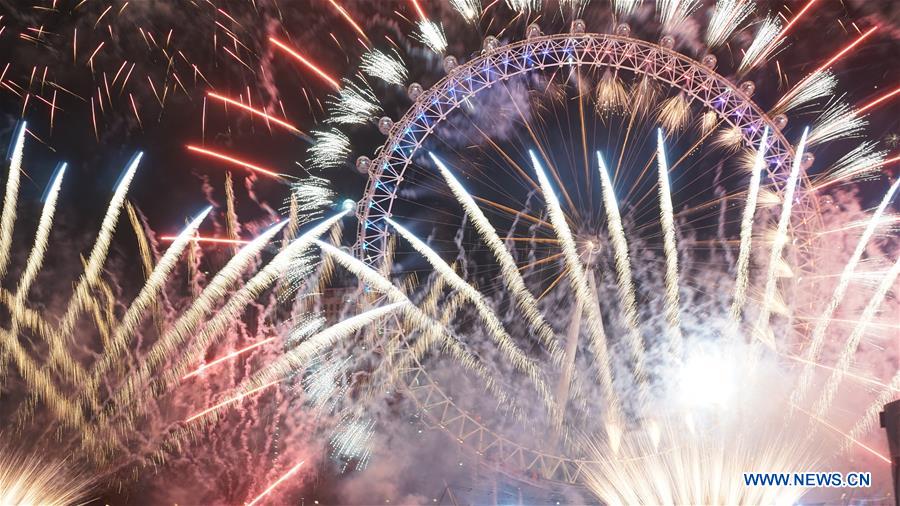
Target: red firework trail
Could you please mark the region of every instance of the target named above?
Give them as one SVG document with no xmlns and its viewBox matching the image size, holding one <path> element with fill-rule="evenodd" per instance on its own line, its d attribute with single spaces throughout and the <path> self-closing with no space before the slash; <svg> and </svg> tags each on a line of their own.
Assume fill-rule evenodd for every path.
<svg viewBox="0 0 900 506">
<path fill-rule="evenodd" d="M 227 405 L 241 400 L 248 396 L 263 390 L 277 384 L 281 380 L 276 380 L 261 386 L 240 394 L 236 396 L 221 402 L 186 419 L 185 418 L 185 423 L 190 422 L 206 415 L 218 409 Z"/>
<path fill-rule="evenodd" d="M 256 504 L 263 498 L 274 490 L 275 488 L 292 475 L 296 473 L 304 463 L 304 461 L 300 461 L 283 475 L 265 489 L 262 493 L 245 505 L 248 506 L 252 506 Z"/>
<path fill-rule="evenodd" d="M 774 39 L 772 43 L 775 43 L 786 35 L 791 27 L 796 24 L 797 21 L 815 4 L 817 0 L 810 0 L 791 20 L 782 30 L 780 34 Z"/>
<path fill-rule="evenodd" d="M 359 25 L 358 25 L 344 8 L 334 0 L 329 0 L 332 6 L 338 11 L 341 16 L 345 18 L 358 33 L 367 41 L 369 41 L 368 37 Z"/>
<path fill-rule="evenodd" d="M 336 80 L 331 77 L 315 64 L 290 47 L 273 37 L 269 37 L 269 41 L 282 50 L 306 66 L 314 72 L 333 87 L 336 91 L 340 91 L 340 85 Z"/>
<path fill-rule="evenodd" d="M 303 132 L 293 125 L 282 119 L 277 118 L 264 112 L 242 103 L 227 97 L 219 95 L 213 92 L 207 92 L 208 97 L 218 100 L 230 105 L 233 105 L 260 117 L 284 127 L 296 133 L 302 134 Z"/>
<path fill-rule="evenodd" d="M 859 44 L 873 33 L 879 26 L 874 26 L 862 34 L 856 39 L 841 50 L 825 63 L 813 72 L 814 73 L 819 72 L 828 68 L 835 62 Z"/>
<path fill-rule="evenodd" d="M 871 101 L 856 111 L 858 115 L 869 109 L 883 102 L 900 93 L 900 87 L 898 87 L 893 90 Z"/>
<path fill-rule="evenodd" d="M 210 237 L 205 237 L 199 236 L 191 239 L 193 241 L 198 242 L 222 244 L 239 245 L 249 244 L 251 241 L 243 240 L 222 238 Z M 178 238 L 175 236 L 164 236 L 160 239 L 167 242 L 173 241 Z"/>
<path fill-rule="evenodd" d="M 198 153 L 222 160 L 266 175 L 277 179 L 281 179 L 281 176 L 275 172 L 236 158 L 220 153 L 195 146 L 191 145 L 186 145 L 187 149 Z"/>
<path fill-rule="evenodd" d="M 418 15 L 423 21 L 427 20 L 427 17 L 424 11 L 420 5 L 417 0 L 410 0 L 411 3 Z"/>
<path fill-rule="evenodd" d="M 182 379 L 186 379 L 198 375 L 219 364 L 234 358 L 246 352 L 259 347 L 274 340 L 274 336 L 242 348 L 201 366 L 196 370 L 184 376 Z"/>
</svg>

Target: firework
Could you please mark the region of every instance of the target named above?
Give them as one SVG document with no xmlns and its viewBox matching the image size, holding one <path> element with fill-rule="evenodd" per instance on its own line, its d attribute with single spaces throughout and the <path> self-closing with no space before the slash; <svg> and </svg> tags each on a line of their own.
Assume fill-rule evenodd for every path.
<svg viewBox="0 0 900 506">
<path fill-rule="evenodd" d="M 787 487 L 749 489 L 738 480 L 746 470 L 816 469 L 847 448 L 821 443 L 829 436 L 884 459 L 863 437 L 900 380 L 854 370 L 890 309 L 899 265 L 890 253 L 894 239 L 878 235 L 898 186 L 894 183 L 875 210 L 850 215 L 845 184 L 875 178 L 895 157 L 864 137 L 848 149 L 843 141 L 866 135 L 869 115 L 898 93 L 891 89 L 855 107 L 838 90 L 835 70 L 878 31 L 877 26 L 860 31 L 798 81 L 789 62 L 791 36 L 818 3 L 810 0 L 794 13 L 754 18 L 758 5 L 750 0 L 565 2 L 450 0 L 446 9 L 417 0 L 390 5 L 328 1 L 322 19 L 336 21 L 321 38 L 279 6 L 190 5 L 173 9 L 198 21 L 188 32 L 212 52 L 213 68 L 198 64 L 183 28 L 161 33 L 149 15 L 127 17 L 138 5 L 80 7 L 90 25 L 45 34 L 57 8 L 39 7 L 19 38 L 82 66 L 92 89 L 80 96 L 53 78 L 57 70 L 6 65 L 0 83 L 30 117 L 38 105 L 48 111 L 50 129 L 77 96 L 99 143 L 118 117 L 142 131 L 196 94 L 201 137 L 186 151 L 236 170 L 203 177 L 210 208 L 194 216 L 178 234 L 157 236 L 126 196 L 141 158 L 138 154 L 125 170 L 59 321 L 35 299 L 49 250 L 65 164 L 50 178 L 33 245 L 20 254 L 14 243 L 25 134 L 24 124 L 15 135 L 0 224 L 0 273 L 21 275 L 0 296 L 12 319 L 0 337 L 5 386 L 23 385 L 12 418 L 21 426 L 48 419 L 77 460 L 112 476 L 149 476 L 148 469 L 202 468 L 188 448 L 215 448 L 213 483 L 239 466 L 262 471 L 231 480 L 227 497 L 188 494 L 191 501 L 259 504 L 308 484 L 300 470 L 346 476 L 347 489 L 388 469 L 400 475 L 408 455 L 387 443 L 407 440 L 408 425 L 440 429 L 477 461 L 475 481 L 502 482 L 511 474 L 571 483 L 606 504 L 759 503 L 800 500 L 805 491 Z M 251 150 L 228 119 L 233 112 L 276 142 L 309 141 L 300 178 Z M 122 206 L 127 209 L 146 278 L 128 301 L 109 259 Z M 865 416 L 848 432 L 829 416 L 847 381 L 880 388 Z M 290 98 L 273 68 L 284 56 L 313 86 Z M 289 186 L 280 217 L 253 183 L 262 174 Z M 357 171 L 369 179 L 362 197 L 336 198 L 354 155 Z M 234 179 L 246 171 L 245 191 L 265 217 L 241 222 Z M 131 31 L 155 61 L 126 52 Z M 224 176 L 226 201 L 220 217 L 213 182 Z M 774 97 L 773 72 L 796 85 Z M 358 234 L 344 234 L 343 219 L 356 210 Z M 837 234 L 857 245 L 844 256 L 835 247 Z M 299 118 L 315 118 L 309 138 Z M 366 157 L 379 132 L 388 139 Z M 744 436 L 750 413 L 757 435 Z M 360 64 L 339 74 L 344 60 Z M 817 371 L 829 371 L 820 391 Z"/>
</svg>

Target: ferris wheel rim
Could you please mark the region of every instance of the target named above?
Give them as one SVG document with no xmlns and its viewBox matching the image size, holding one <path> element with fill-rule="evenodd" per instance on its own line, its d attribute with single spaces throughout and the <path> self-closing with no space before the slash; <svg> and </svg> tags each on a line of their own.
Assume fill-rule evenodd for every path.
<svg viewBox="0 0 900 506">
<path fill-rule="evenodd" d="M 408 144 L 410 153 L 397 155 L 404 136 L 413 133 L 417 118 L 425 116 L 431 106 L 440 104 L 438 97 L 478 69 L 496 69 L 489 62 L 503 61 L 502 55 L 518 50 L 523 52 L 553 43 L 563 48 L 601 50 L 597 45 L 606 43 L 610 55 L 615 54 L 619 59 L 616 64 L 603 60 L 542 63 L 510 73 L 496 73 L 496 77 L 454 99 L 449 108 L 437 111 L 436 117 L 442 120 L 465 100 L 496 83 L 534 70 L 571 65 L 586 65 L 626 70 L 667 83 L 699 100 L 732 126 L 741 128 L 743 142 L 751 144 L 762 135 L 762 125 L 769 126 L 770 142 L 768 160 L 776 162 L 775 167 L 787 171 L 794 156 L 794 148 L 766 112 L 734 82 L 687 55 L 641 39 L 610 34 L 592 33 L 561 33 L 530 38 L 510 43 L 489 51 L 455 68 L 417 98 L 398 121 L 394 123 L 371 166 L 366 193 L 357 206 L 358 230 L 354 253 L 369 265 L 378 268 L 383 260 L 390 234 L 386 226 L 378 228 L 368 226 L 374 221 L 389 218 L 403 175 L 411 163 L 413 156 L 437 124 L 419 126 L 421 137 Z M 511 440 L 492 428 L 480 424 L 479 432 L 494 439 L 490 444 L 504 445 L 509 450 L 501 461 L 512 461 L 522 473 L 535 472 L 544 480 L 569 485 L 579 485 L 583 466 L 591 464 L 590 460 L 571 457 L 562 453 L 531 448 Z M 430 421 L 433 428 L 439 428 L 465 446 L 467 439 L 458 437 L 444 419 L 475 419 L 470 412 L 460 407 L 433 381 L 425 368 L 417 361 L 400 382 L 401 391 L 415 404 L 418 413 Z M 428 391 L 441 397 L 454 412 L 448 417 L 446 408 L 439 417 L 432 413 L 427 402 L 420 402 L 415 391 L 420 386 L 411 384 L 423 374 L 430 384 Z M 383 181 L 386 168 L 398 162 L 401 170 L 391 175 L 393 186 L 387 193 Z M 726 104 L 720 108 L 712 107 L 714 90 L 718 91 L 715 97 L 726 96 Z M 630 59 L 636 61 L 641 54 L 647 55 L 642 64 L 629 66 L 623 64 Z M 730 120 L 729 113 L 753 120 L 740 123 Z M 756 123 L 749 137 L 744 127 Z M 681 64 L 685 70 L 676 77 L 677 64 Z M 778 173 L 767 164 L 769 177 Z M 662 70 L 668 73 L 669 79 L 661 78 Z M 479 448 L 468 447 L 480 455 Z M 386 208 L 379 202 L 387 202 Z"/>
<path fill-rule="evenodd" d="M 580 66 L 606 67 L 630 71 L 667 83 L 700 101 L 733 127 L 739 128 L 744 142 L 752 145 L 761 135 L 763 125 L 770 127 L 770 143 L 767 157 L 767 173 L 771 178 L 783 168 L 786 172 L 794 153 L 793 146 L 764 110 L 732 81 L 687 55 L 641 39 L 611 34 L 591 33 L 561 33 L 530 38 L 510 43 L 488 51 L 454 69 L 415 99 L 400 120 L 394 123 L 371 166 L 369 180 L 363 197 L 357 205 L 358 233 L 353 249 L 356 256 L 371 266 L 378 266 L 383 259 L 389 234 L 385 219 L 390 217 L 400 184 L 415 154 L 440 121 L 467 99 L 497 83 L 518 75 L 551 67 Z M 530 48 L 532 57 L 542 51 L 543 61 L 519 64 L 511 54 L 527 54 Z M 546 59 L 560 49 L 570 58 L 566 61 Z M 471 86 L 479 69 L 489 75 L 475 87 Z M 442 103 L 440 97 L 458 87 L 466 92 L 451 91 L 452 99 Z M 607 56 L 590 60 L 583 57 L 599 52 Z M 503 71 L 498 71 L 498 61 L 504 65 Z M 405 136 L 412 136 L 411 141 L 403 142 Z M 462 84 L 465 79 L 470 84 L 468 89 Z M 435 122 L 428 125 L 429 118 L 436 118 Z M 723 101 L 715 107 L 714 99 Z"/>
</svg>

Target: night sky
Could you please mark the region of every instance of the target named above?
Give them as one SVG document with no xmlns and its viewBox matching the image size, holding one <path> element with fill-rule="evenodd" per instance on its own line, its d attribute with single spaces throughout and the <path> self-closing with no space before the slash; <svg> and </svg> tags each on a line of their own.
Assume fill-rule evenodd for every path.
<svg viewBox="0 0 900 506">
<path fill-rule="evenodd" d="M 178 233 L 187 219 L 211 203 L 223 205 L 225 172 L 230 169 L 238 189 L 237 206 L 242 219 L 256 224 L 243 232 L 246 239 L 272 218 L 264 212 L 265 204 L 280 212 L 290 191 L 287 182 L 256 176 L 189 153 L 184 146 L 191 143 L 228 151 L 260 165 L 294 177 L 307 177 L 309 135 L 325 118 L 324 103 L 332 90 L 325 82 L 273 51 L 267 39 L 273 36 L 289 41 L 334 77 L 352 73 L 364 49 L 352 28 L 336 13 L 328 0 L 131 0 L 124 9 L 122 0 L 0 0 L 0 143 L 8 143 L 19 121 L 29 122 L 19 219 L 30 225 L 17 229 L 15 239 L 26 244 L 37 218 L 39 200 L 56 164 L 66 161 L 69 167 L 53 238 L 74 257 L 87 252 L 119 174 L 137 150 L 145 155 L 128 197 L 146 217 L 148 226 L 161 235 Z M 757 82 L 758 101 L 767 104 L 856 35 L 854 21 L 863 29 L 877 25 L 878 32 L 833 69 L 840 79 L 839 89 L 851 104 L 861 104 L 900 84 L 900 2 L 893 0 L 821 0 L 814 13 L 789 36 L 790 47 L 775 58 L 789 82 Z M 407 35 L 413 31 L 414 11 L 407 0 L 355 0 L 342 2 L 376 44 L 392 43 L 408 54 L 419 56 L 424 49 Z M 346 164 L 327 173 L 338 196 L 337 201 L 361 198 L 368 178 L 353 169 L 356 156 L 373 154 L 384 138 L 373 127 L 354 138 L 354 149 Z M 481 35 L 463 28 L 444 1 L 420 0 L 426 12 L 442 14 L 452 53 L 464 61 L 479 50 Z M 899 98 L 873 112 L 865 135 L 895 156 L 900 146 Z M 294 134 L 203 99 L 210 89 L 232 97 L 240 96 L 295 124 L 304 134 Z M 122 293 L 133 294 L 142 280 L 131 236 L 115 241 L 109 269 L 123 269 L 117 280 Z M 439 59 L 433 57 L 427 67 L 413 68 L 409 79 L 430 86 L 438 76 Z M 335 476 L 319 476 L 309 497 L 340 500 L 332 487 Z M 859 183 L 863 204 L 870 205 L 883 194 L 884 181 Z M 805 1 L 760 1 L 758 12 L 797 10 Z M 135 489 L 104 496 L 113 501 L 131 500 L 154 488 L 146 478 Z M 384 101 L 394 117 L 406 98 L 398 90 Z M 509 39 L 520 38 L 525 26 L 520 20 L 509 29 Z M 221 223 L 200 228 L 206 235 L 222 235 Z M 819 160 L 834 159 L 839 154 L 826 148 L 815 154 Z M 587 17 L 588 26 L 606 26 L 600 13 Z M 499 4 L 494 15 L 505 22 L 513 17 Z M 883 170 L 890 180 L 898 174 L 897 165 Z M 50 105 L 55 93 L 57 108 L 50 126 Z M 229 499 L 239 502 L 244 497 L 236 486 Z M 246 188 L 251 188 L 259 202 L 254 202 Z M 59 265 L 63 272 L 77 268 Z"/>
</svg>

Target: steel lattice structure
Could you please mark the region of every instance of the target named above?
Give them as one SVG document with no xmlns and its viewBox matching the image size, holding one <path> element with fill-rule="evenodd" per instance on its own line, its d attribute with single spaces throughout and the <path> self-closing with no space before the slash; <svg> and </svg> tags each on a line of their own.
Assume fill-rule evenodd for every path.
<svg viewBox="0 0 900 506">
<path fill-rule="evenodd" d="M 603 34 L 557 34 L 531 38 L 496 48 L 456 68 L 416 99 L 404 116 L 392 126 L 386 142 L 371 166 L 367 190 L 357 209 L 359 227 L 355 251 L 358 257 L 377 268 L 384 259 L 389 233 L 386 221 L 389 217 L 405 172 L 419 149 L 438 124 L 466 100 L 494 84 L 531 71 L 572 66 L 589 66 L 630 71 L 670 85 L 718 113 L 725 122 L 741 131 L 747 146 L 758 146 L 765 125 L 771 132 L 767 158 L 767 175 L 780 193 L 794 153 L 793 148 L 766 113 L 737 85 L 699 62 L 670 49 L 634 38 Z M 485 462 L 504 472 L 519 473 L 521 478 L 577 484 L 588 461 L 551 453 L 519 444 L 481 423 L 477 417 L 458 406 L 417 361 L 414 366 L 403 372 L 406 384 L 398 385 L 415 404 L 427 426 L 441 429 L 478 454 Z M 810 210 L 800 208 L 796 214 L 797 220 L 805 220 Z"/>
<path fill-rule="evenodd" d="M 535 70 L 569 66 L 589 66 L 628 70 L 675 87 L 719 113 L 720 117 L 732 126 L 740 129 L 747 145 L 758 145 L 765 124 L 772 133 L 767 168 L 769 177 L 776 180 L 779 174 L 786 174 L 794 149 L 764 111 L 732 82 L 699 62 L 677 52 L 639 39 L 605 34 L 558 34 L 533 38 L 500 47 L 454 69 L 440 81 L 420 96 L 401 119 L 394 124 L 381 151 L 373 163 L 366 192 L 358 207 L 359 229 L 355 252 L 372 266 L 382 262 L 389 233 L 385 219 L 389 217 L 405 172 L 417 151 L 439 123 L 470 97 L 498 82 Z"/>
</svg>

